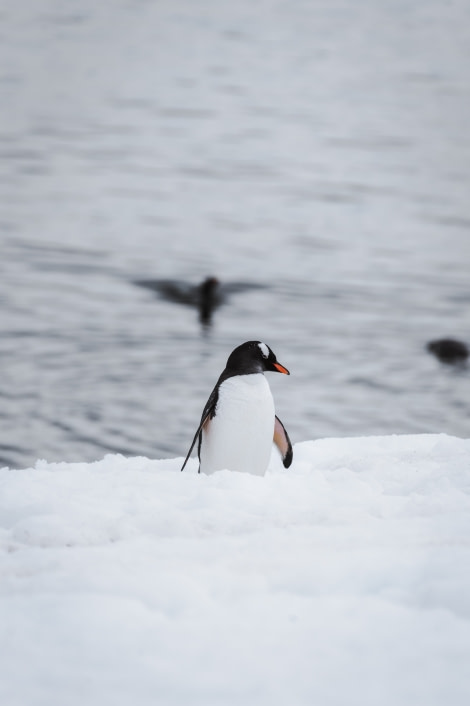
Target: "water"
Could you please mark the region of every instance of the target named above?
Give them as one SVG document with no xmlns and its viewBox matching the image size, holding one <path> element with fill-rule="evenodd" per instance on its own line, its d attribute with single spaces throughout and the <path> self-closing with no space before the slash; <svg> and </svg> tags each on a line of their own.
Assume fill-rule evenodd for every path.
<svg viewBox="0 0 470 706">
<path fill-rule="evenodd" d="M 317 437 L 441 431 L 468 437 L 470 418 L 469 369 L 444 366 L 423 349 L 428 340 L 445 335 L 469 341 L 470 117 L 470 6 L 463 0 L 443 6 L 435 0 L 404 3 L 388 0 L 256 1 L 181 0 L 59 3 L 34 1 L 0 4 L 0 206 L 2 335 L 0 339 L 1 461 L 14 467 L 29 465 L 37 459 L 93 461 L 108 452 L 155 457 L 185 456 L 205 401 L 232 348 L 251 337 L 268 342 L 292 376 L 269 376 L 278 410 L 294 442 Z M 237 293 L 215 315 L 210 330 L 202 329 L 196 311 L 164 300 L 132 283 L 137 279 L 172 278 L 197 284 L 210 274 L 227 283 L 241 280 L 264 286 Z"/>
</svg>

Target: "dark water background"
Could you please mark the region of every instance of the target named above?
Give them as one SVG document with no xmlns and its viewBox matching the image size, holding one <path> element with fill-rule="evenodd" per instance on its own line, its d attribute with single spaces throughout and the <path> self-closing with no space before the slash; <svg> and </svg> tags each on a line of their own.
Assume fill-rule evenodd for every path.
<svg viewBox="0 0 470 706">
<path fill-rule="evenodd" d="M 1 305 L 0 460 L 14 467 L 29 465 L 37 458 L 88 461 L 114 451 L 160 457 L 185 455 L 206 398 L 234 345 L 254 337 L 269 343 L 292 376 L 270 376 L 277 408 L 294 442 L 318 437 L 441 431 L 467 437 L 470 425 L 470 370 L 444 366 L 423 349 L 429 339 L 447 335 L 470 340 L 470 5 L 467 1 L 327 0 L 184 0 L 93 2 L 33 0 L 15 3 L 0 2 L 0 301 Z M 215 314 L 212 327 L 204 332 L 193 309 L 165 301 L 132 283 L 137 278 L 172 278 L 195 283 L 212 274 L 224 282 L 245 281 L 265 285 L 236 294 Z"/>
</svg>

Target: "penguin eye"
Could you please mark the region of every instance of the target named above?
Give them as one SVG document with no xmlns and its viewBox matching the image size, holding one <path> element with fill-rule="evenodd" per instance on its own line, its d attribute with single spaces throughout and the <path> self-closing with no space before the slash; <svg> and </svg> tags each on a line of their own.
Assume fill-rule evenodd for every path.
<svg viewBox="0 0 470 706">
<path fill-rule="evenodd" d="M 267 359 L 268 357 L 269 359 L 269 349 L 267 345 L 261 342 L 259 344 L 258 342 L 258 347 L 261 352 L 262 356 Z"/>
</svg>

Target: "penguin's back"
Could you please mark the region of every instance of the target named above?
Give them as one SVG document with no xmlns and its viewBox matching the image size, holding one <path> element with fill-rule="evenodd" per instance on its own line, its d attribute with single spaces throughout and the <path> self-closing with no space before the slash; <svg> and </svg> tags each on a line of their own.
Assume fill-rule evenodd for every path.
<svg viewBox="0 0 470 706">
<path fill-rule="evenodd" d="M 224 469 L 260 475 L 264 474 L 269 463 L 273 440 L 275 413 L 273 398 L 267 381 L 263 373 L 231 376 L 220 384 L 215 414 L 203 428 L 200 452 L 200 471 L 207 474 Z"/>
</svg>

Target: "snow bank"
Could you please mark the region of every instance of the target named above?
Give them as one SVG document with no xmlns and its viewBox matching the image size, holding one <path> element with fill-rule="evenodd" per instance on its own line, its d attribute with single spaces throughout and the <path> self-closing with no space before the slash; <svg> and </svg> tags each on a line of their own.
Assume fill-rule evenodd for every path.
<svg viewBox="0 0 470 706">
<path fill-rule="evenodd" d="M 470 441 L 439 435 L 318 440 L 296 444 L 293 466 L 286 472 L 273 454 L 270 470 L 264 478 L 222 471 L 211 476 L 197 475 L 195 460 L 180 474 L 181 458 L 161 461 L 110 455 L 93 464 L 37 463 L 35 469 L 0 472 L 0 702 L 9 706 L 205 705 L 402 705 L 470 704 Z"/>
</svg>

